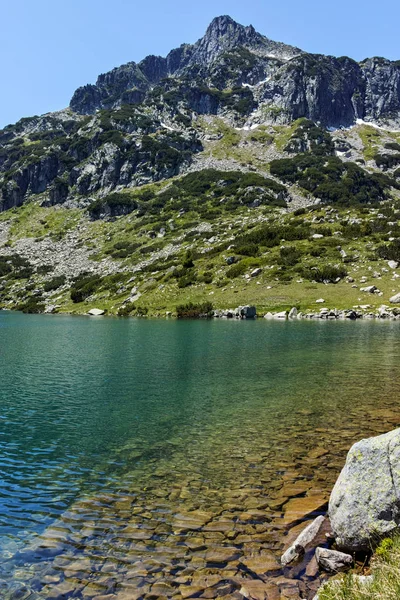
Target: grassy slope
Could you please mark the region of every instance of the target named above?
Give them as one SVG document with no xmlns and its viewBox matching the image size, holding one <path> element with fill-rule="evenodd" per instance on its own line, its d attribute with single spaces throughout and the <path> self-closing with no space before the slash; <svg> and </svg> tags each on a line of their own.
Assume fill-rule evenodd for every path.
<svg viewBox="0 0 400 600">
<path fill-rule="evenodd" d="M 217 208 L 208 199 L 211 211 L 202 214 L 191 212 L 179 213 L 176 208 L 150 212 L 140 217 L 135 213 L 109 221 L 89 221 L 86 211 L 61 207 L 45 208 L 34 202 L 0 215 L 0 225 L 9 222 L 8 253 L 18 252 L 18 240 L 23 238 L 60 240 L 69 232 L 75 232 L 80 244 L 91 250 L 94 262 L 106 257 L 115 261 L 117 271 L 122 271 L 118 285 L 106 281 L 101 289 L 84 303 L 73 304 L 68 289 L 55 290 L 52 295 L 62 311 L 85 312 L 91 307 L 99 306 L 114 314 L 128 297 L 133 286 L 137 286 L 142 296 L 136 303 L 148 308 L 151 315 L 163 315 L 181 303 L 211 301 L 215 308 L 231 308 L 245 304 L 255 304 L 260 313 L 286 309 L 296 306 L 302 310 L 317 309 L 316 299 L 325 298 L 325 306 L 339 309 L 368 304 L 378 308 L 400 289 L 385 261 L 376 259 L 375 248 L 390 238 L 390 222 L 398 222 L 399 214 L 393 211 L 380 219 L 377 210 L 339 209 L 331 215 L 329 207 L 316 208 L 296 217 L 282 209 L 265 206 L 257 208 L 238 207 L 232 211 Z M 244 165 L 252 161 L 259 172 L 266 172 L 266 154 L 271 150 L 281 152 L 295 129 L 295 125 L 287 128 L 262 128 L 252 131 L 235 131 L 218 118 L 197 123 L 209 137 L 202 158 L 233 159 Z M 234 249 L 228 249 L 241 235 L 266 223 L 272 226 L 309 224 L 312 234 L 323 231 L 325 237 L 319 241 L 312 238 L 290 242 L 283 241 L 271 248 L 260 246 L 259 255 L 252 257 L 237 255 Z M 343 279 L 337 285 L 302 280 L 298 270 L 303 267 L 344 264 L 338 249 L 339 244 L 349 256 L 345 268 L 358 286 L 376 284 L 383 293 L 382 297 L 361 292 Z M 181 265 L 188 248 L 195 253 L 194 268 L 195 280 L 192 286 L 180 288 L 170 271 Z M 364 237 L 355 236 L 345 230 L 345 221 L 351 219 L 383 225 L 382 231 Z M 370 153 L 371 135 L 375 144 L 377 130 L 364 126 L 341 135 L 352 137 L 357 136 L 366 154 Z M 298 262 L 290 266 L 280 264 L 280 246 L 292 246 L 299 254 Z M 243 267 L 243 274 L 231 278 L 225 258 L 235 254 Z M 116 254 L 116 246 L 132 246 L 125 258 Z M 256 278 L 245 278 L 257 266 L 263 272 Z M 33 276 L 32 284 L 40 289 L 44 279 Z M 176 248 L 167 256 L 158 253 L 171 245 Z M 195 232 L 199 223 L 206 224 L 210 231 Z M 169 184 L 147 186 L 157 193 Z M 136 267 L 144 261 L 153 264 L 140 271 Z M 379 133 L 382 142 L 395 134 Z M 27 282 L 22 280 L 15 286 L 21 288 L 20 297 Z M 326 236 L 330 232 L 346 232 L 340 236 Z M 371 277 L 376 270 L 382 275 L 379 279 Z M 7 306 L 7 293 L 3 294 L 3 305 Z M 367 276 L 367 282 L 360 284 L 361 276 Z M 203 253 L 208 248 L 214 249 L 211 253 Z M 150 232 L 159 236 L 151 239 Z M 166 235 L 160 237 L 162 227 Z"/>
</svg>

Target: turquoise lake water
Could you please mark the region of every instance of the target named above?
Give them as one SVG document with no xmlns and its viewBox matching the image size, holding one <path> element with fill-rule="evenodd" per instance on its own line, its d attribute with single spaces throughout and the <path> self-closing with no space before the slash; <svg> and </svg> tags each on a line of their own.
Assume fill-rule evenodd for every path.
<svg viewBox="0 0 400 600">
<path fill-rule="evenodd" d="M 396 322 L 186 322 L 31 315 L 0 311 L 0 596 L 6 598 L 93 598 L 133 590 L 135 599 L 159 590 L 158 597 L 180 597 L 180 586 L 191 586 L 194 572 L 214 577 L 217 566 L 231 586 L 228 596 L 240 597 L 240 580 L 249 574 L 240 561 L 248 555 L 280 554 L 286 530 L 280 526 L 284 512 L 275 501 L 286 482 L 307 483 L 303 495 L 329 493 L 351 444 L 362 436 L 380 433 L 400 425 L 400 325 Z M 207 552 L 235 547 L 239 555 L 231 560 L 207 560 Z M 199 522 L 183 528 L 183 519 Z M 111 559 L 114 569 L 105 569 Z"/>
</svg>

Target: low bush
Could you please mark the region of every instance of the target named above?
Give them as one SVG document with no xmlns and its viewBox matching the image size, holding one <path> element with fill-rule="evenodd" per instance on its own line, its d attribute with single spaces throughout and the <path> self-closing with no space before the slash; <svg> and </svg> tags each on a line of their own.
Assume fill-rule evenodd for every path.
<svg viewBox="0 0 400 600">
<path fill-rule="evenodd" d="M 211 318 L 213 313 L 213 306 L 211 302 L 207 302 L 196 304 L 189 302 L 189 303 L 176 306 L 176 311 L 178 319 L 195 318 Z"/>
<path fill-rule="evenodd" d="M 303 267 L 298 271 L 302 277 L 311 281 L 315 281 L 321 283 L 336 283 L 337 279 L 342 279 L 347 276 L 347 272 L 344 266 L 340 265 L 336 266 L 332 265 L 326 265 L 319 267 Z"/>
<path fill-rule="evenodd" d="M 82 302 L 97 291 L 101 287 L 102 279 L 99 275 L 83 275 L 76 279 L 70 292 L 71 299 L 74 303 L 78 303 Z"/>
<path fill-rule="evenodd" d="M 59 288 L 65 284 L 66 280 L 66 279 L 65 275 L 61 275 L 53 278 L 45 283 L 43 287 L 44 291 L 47 292 L 53 291 Z"/>
</svg>

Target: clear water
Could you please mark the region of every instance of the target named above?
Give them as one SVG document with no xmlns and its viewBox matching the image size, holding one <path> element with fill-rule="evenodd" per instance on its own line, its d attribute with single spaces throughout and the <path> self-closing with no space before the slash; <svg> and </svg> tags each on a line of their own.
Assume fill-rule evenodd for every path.
<svg viewBox="0 0 400 600">
<path fill-rule="evenodd" d="M 283 577 L 302 582 L 299 593 L 307 596 L 307 584 L 316 578 L 297 570 L 257 575 L 242 562 L 248 557 L 279 555 L 289 528 L 284 520 L 285 502 L 291 497 L 329 494 L 350 445 L 362 436 L 384 432 L 400 424 L 399 323 L 298 322 L 294 323 L 209 321 L 189 322 L 102 319 L 64 316 L 28 316 L 0 311 L 0 598 L 95 598 L 186 597 L 192 585 L 202 597 L 243 597 L 243 581 L 256 578 L 279 585 Z M 286 483 L 305 484 L 304 490 L 287 492 L 281 508 L 278 501 Z M 229 558 L 229 548 L 237 553 Z"/>
</svg>

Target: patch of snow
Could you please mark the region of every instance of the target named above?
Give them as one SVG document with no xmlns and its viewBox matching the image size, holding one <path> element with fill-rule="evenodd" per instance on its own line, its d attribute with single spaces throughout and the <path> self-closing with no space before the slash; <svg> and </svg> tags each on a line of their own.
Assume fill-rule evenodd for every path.
<svg viewBox="0 0 400 600">
<path fill-rule="evenodd" d="M 246 83 L 242 83 L 242 87 L 252 89 L 256 86 Z"/>
<path fill-rule="evenodd" d="M 163 122 L 161 122 L 161 126 L 170 131 L 179 131 L 167 125 Z"/>
<path fill-rule="evenodd" d="M 240 128 L 235 128 L 236 131 L 250 131 L 255 129 L 259 127 L 259 124 L 253 124 L 251 125 L 246 125 Z"/>
<path fill-rule="evenodd" d="M 393 129 L 388 127 L 384 127 L 377 124 L 373 122 L 364 121 L 363 119 L 357 119 L 356 122 L 357 125 L 367 125 L 379 130 L 391 132 L 396 133 L 400 132 L 400 130 Z"/>
</svg>

